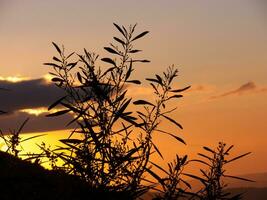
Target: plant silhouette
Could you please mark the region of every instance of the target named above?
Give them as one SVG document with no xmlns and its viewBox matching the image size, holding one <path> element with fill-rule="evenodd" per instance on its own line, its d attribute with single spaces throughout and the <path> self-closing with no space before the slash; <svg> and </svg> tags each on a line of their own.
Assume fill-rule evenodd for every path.
<svg viewBox="0 0 267 200">
<path fill-rule="evenodd" d="M 152 78 L 146 78 L 154 94 L 148 99 L 133 100 L 128 94 L 128 88 L 132 85 L 141 86 L 141 81 L 132 79 L 136 64 L 150 62 L 145 59 L 136 59 L 136 54 L 142 51 L 134 47 L 134 43 L 149 33 L 148 30 L 135 35 L 136 25 L 125 27 L 113 23 L 120 36 L 113 37 L 114 41 L 108 47 L 103 47 L 113 57 L 105 57 L 100 59 L 103 66 L 99 68 L 98 63 L 99 55 L 84 49 L 83 54 L 73 52 L 67 55 L 64 46 L 60 47 L 56 43 L 52 43 L 57 52 L 57 56 L 52 57 L 53 61 L 44 64 L 52 68 L 51 74 L 53 83 L 65 92 L 65 95 L 49 106 L 48 110 L 58 109 L 47 117 L 55 117 L 69 113 L 74 117 L 67 125 L 75 124 L 77 128 L 73 129 L 68 138 L 61 139 L 62 146 L 52 149 L 45 144 L 39 145 L 43 153 L 29 155 L 27 159 L 41 164 L 43 159 L 48 159 L 53 170 L 58 170 L 67 174 L 77 177 L 93 190 L 114 193 L 128 194 L 126 199 L 136 199 L 141 198 L 143 194 L 151 190 L 156 191 L 154 199 L 164 199 L 168 200 L 181 199 L 238 199 L 240 195 L 228 198 L 224 192 L 225 186 L 221 184 L 221 177 L 227 177 L 250 181 L 250 180 L 224 174 L 224 165 L 250 154 L 247 153 L 229 160 L 225 160 L 233 146 L 225 149 L 225 143 L 220 143 L 216 151 L 204 146 L 204 149 L 213 155 L 198 154 L 209 161 L 196 159 L 191 160 L 186 156 L 176 155 L 174 161 L 169 163 L 167 170 L 151 160 L 151 155 L 156 154 L 163 159 L 161 151 L 154 142 L 154 134 L 165 134 L 183 145 L 187 144 L 178 134 L 162 129 L 162 121 L 167 121 L 178 129 L 182 129 L 181 125 L 169 115 L 177 108 L 171 108 L 169 102 L 181 98 L 183 92 L 191 87 L 173 88 L 173 84 L 178 75 L 178 70 L 173 66 L 168 67 L 162 74 L 157 74 Z M 15 131 L 8 140 L 2 133 L 1 136 L 9 146 L 9 153 L 18 156 L 19 152 L 16 147 L 22 142 L 19 137 L 19 133 L 27 121 L 27 119 L 16 133 Z M 184 172 L 184 168 L 195 161 L 200 162 L 208 166 L 208 170 L 201 169 L 202 177 Z M 185 180 L 189 177 L 200 180 L 203 185 L 202 190 L 195 192 L 191 191 L 191 184 Z M 160 170 L 166 177 L 160 177 L 154 170 Z"/>
</svg>

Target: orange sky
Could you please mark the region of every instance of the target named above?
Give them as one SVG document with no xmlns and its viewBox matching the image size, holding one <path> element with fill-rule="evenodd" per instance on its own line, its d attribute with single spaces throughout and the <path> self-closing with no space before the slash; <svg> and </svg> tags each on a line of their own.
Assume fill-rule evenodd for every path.
<svg viewBox="0 0 267 200">
<path fill-rule="evenodd" d="M 153 61 L 149 64 L 136 66 L 136 77 L 142 79 L 164 70 L 168 65 L 175 64 L 181 72 L 176 86 L 182 86 L 192 85 L 192 90 L 185 93 L 185 97 L 174 104 L 179 109 L 172 115 L 183 125 L 184 130 L 179 132 L 188 143 L 187 148 L 175 143 L 172 139 L 160 137 L 156 138 L 164 150 L 167 159 L 171 158 L 172 154 L 178 151 L 195 156 L 196 152 L 201 151 L 201 146 L 206 145 L 214 146 L 221 140 L 236 146 L 236 154 L 249 151 L 254 152 L 250 156 L 235 163 L 231 169 L 235 174 L 267 171 L 266 147 L 267 143 L 267 51 L 267 28 L 266 13 L 267 5 L 264 0 L 203 0 L 199 1 L 189 0 L 171 0 L 165 1 L 155 0 L 141 1 L 105 0 L 99 1 L 43 0 L 0 0 L 0 80 L 6 77 L 16 76 L 34 79 L 44 77 L 49 69 L 41 64 L 49 61 L 55 52 L 51 45 L 52 41 L 65 45 L 67 50 L 81 52 L 84 47 L 102 55 L 106 55 L 102 48 L 109 43 L 116 32 L 112 25 L 113 22 L 125 25 L 138 22 L 137 31 L 149 30 L 150 34 L 136 44 L 143 52 L 139 55 Z M 147 92 L 139 91 L 139 96 L 148 97 Z"/>
</svg>

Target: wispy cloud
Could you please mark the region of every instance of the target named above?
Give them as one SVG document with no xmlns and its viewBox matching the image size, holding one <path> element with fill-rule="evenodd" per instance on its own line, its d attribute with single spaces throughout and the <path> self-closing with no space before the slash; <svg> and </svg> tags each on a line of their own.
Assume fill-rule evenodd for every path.
<svg viewBox="0 0 267 200">
<path fill-rule="evenodd" d="M 233 89 L 229 91 L 227 91 L 221 94 L 212 96 L 211 95 L 210 99 L 216 99 L 226 97 L 228 96 L 241 95 L 252 93 L 254 93 L 267 92 L 267 87 L 260 87 L 256 85 L 253 81 L 251 81 L 242 85 L 236 89 Z"/>
<path fill-rule="evenodd" d="M 192 85 L 189 89 L 184 92 L 186 92 L 190 94 L 197 93 L 209 93 L 213 92 L 216 88 L 215 86 L 207 84 L 196 84 Z"/>
</svg>

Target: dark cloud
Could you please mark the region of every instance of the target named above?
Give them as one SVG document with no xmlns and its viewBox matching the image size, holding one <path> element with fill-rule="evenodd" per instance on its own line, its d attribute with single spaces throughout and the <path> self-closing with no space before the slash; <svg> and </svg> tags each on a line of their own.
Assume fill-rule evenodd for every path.
<svg viewBox="0 0 267 200">
<path fill-rule="evenodd" d="M 33 80 L 29 80 L 17 82 L 12 82 L 4 80 L 0 80 L 0 88 L 4 89 L 0 91 L 0 115 L 2 110 L 8 113 L 0 116 L 0 128 L 4 133 L 8 133 L 9 129 L 13 130 L 19 127 L 22 122 L 30 116 L 30 120 L 27 124 L 23 130 L 23 132 L 40 132 L 64 129 L 71 128 L 64 126 L 74 118 L 70 114 L 66 114 L 62 116 L 56 117 L 45 117 L 47 112 L 37 116 L 28 113 L 25 109 L 37 109 L 41 107 L 45 107 L 46 108 L 60 98 L 66 95 L 64 91 L 57 87 L 52 83 L 48 83 L 43 79 L 37 79 Z M 89 86 L 81 88 L 77 87 L 75 92 L 79 93 L 79 97 L 88 99 L 89 96 L 93 101 L 95 94 Z M 106 94 L 110 91 L 108 85 L 104 85 L 98 88 L 98 92 Z"/>
<path fill-rule="evenodd" d="M 261 88 L 260 90 L 258 88 L 255 83 L 251 81 L 252 82 L 248 82 L 242 85 L 238 88 L 224 93 L 216 96 L 212 96 L 211 99 L 215 99 L 224 97 L 228 96 L 237 95 L 241 95 L 245 93 L 254 92 L 260 92 L 261 89 L 262 93 L 263 92 L 267 89 L 265 88 Z"/>
<path fill-rule="evenodd" d="M 64 96 L 64 92 L 55 86 L 54 84 L 48 83 L 43 79 L 36 79 L 34 80 L 29 80 L 18 82 L 0 81 L 0 88 L 6 89 L 0 91 L 0 110 L 4 110 L 10 113 L 14 112 L 14 111 L 28 108 L 47 107 L 61 97 Z"/>
<path fill-rule="evenodd" d="M 19 127 L 25 119 L 30 118 L 29 122 L 27 123 L 22 132 L 39 132 L 56 130 L 65 129 L 71 127 L 66 127 L 66 124 L 73 119 L 71 115 L 67 114 L 57 117 L 45 117 L 46 113 L 37 116 L 28 114 L 24 112 L 20 112 L 20 110 L 25 109 L 32 109 L 42 107 L 47 107 L 60 98 L 64 95 L 64 91 L 56 87 L 54 84 L 45 82 L 45 79 L 36 79 L 34 80 L 29 80 L 18 82 L 0 81 L 0 88 L 5 89 L 0 91 L 0 110 L 7 111 L 7 114 L 0 115 L 0 128 L 4 133 L 8 133 L 10 129 L 11 130 L 15 130 L 19 128 Z"/>
<path fill-rule="evenodd" d="M 67 114 L 55 117 L 48 117 L 44 116 L 48 113 L 44 113 L 40 115 L 36 116 L 21 112 L 16 112 L 12 114 L 5 114 L 0 116 L 0 128 L 3 133 L 6 134 L 10 133 L 10 131 L 18 130 L 22 123 L 28 118 L 29 118 L 29 120 L 24 127 L 21 132 L 22 133 L 27 133 L 36 132 L 34 133 L 49 131 L 59 130 L 72 128 L 75 126 L 75 122 L 69 126 L 65 126 L 74 118 L 69 114 Z"/>
</svg>

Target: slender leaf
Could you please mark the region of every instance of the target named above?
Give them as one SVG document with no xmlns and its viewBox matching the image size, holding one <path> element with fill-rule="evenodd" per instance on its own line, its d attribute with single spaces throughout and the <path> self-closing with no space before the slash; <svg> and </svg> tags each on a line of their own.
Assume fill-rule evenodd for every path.
<svg viewBox="0 0 267 200">
<path fill-rule="evenodd" d="M 108 58 L 102 58 L 101 60 L 108 63 L 112 64 L 112 65 L 116 66 L 116 64 L 112 59 Z"/>
<path fill-rule="evenodd" d="M 113 39 L 120 43 L 124 46 L 125 44 L 126 43 L 122 40 L 116 37 L 112 37 L 115 38 Z"/>
<path fill-rule="evenodd" d="M 125 33 L 121 28 L 120 26 L 115 23 L 112 24 L 119 30 L 119 32 L 125 37 L 126 37 Z"/>
<path fill-rule="evenodd" d="M 62 67 L 54 63 L 44 63 L 42 64 L 52 66 L 57 68 L 62 69 Z"/>
<path fill-rule="evenodd" d="M 187 86 L 187 87 L 180 89 L 175 90 L 171 90 L 171 92 L 182 92 L 190 88 L 192 86 Z"/>
<path fill-rule="evenodd" d="M 186 145 L 185 141 L 179 137 L 174 135 L 175 134 L 173 134 L 166 132 L 165 133 L 173 137 L 180 142 Z"/>
<path fill-rule="evenodd" d="M 179 128 L 183 129 L 183 127 L 177 122 L 173 119 L 165 115 L 162 115 L 163 117 L 167 119 L 171 122 L 178 126 Z"/>
<path fill-rule="evenodd" d="M 231 159 L 225 162 L 228 163 L 229 163 L 236 160 L 248 155 L 252 153 L 251 152 L 247 152 L 249 153 L 246 153 Z"/>
<path fill-rule="evenodd" d="M 255 181 L 248 179 L 240 177 L 229 175 L 224 175 L 224 177 L 226 177 L 240 180 L 251 182 L 255 182 Z"/>
<path fill-rule="evenodd" d="M 163 160 L 164 158 L 157 146 L 152 142 L 152 145 L 156 151 L 160 156 Z"/>
<path fill-rule="evenodd" d="M 65 99 L 67 96 L 65 96 L 59 99 L 48 107 L 48 110 L 50 110 L 56 106 L 60 103 L 61 103 L 61 101 Z"/>
<path fill-rule="evenodd" d="M 64 110 L 61 110 L 54 113 L 52 113 L 45 116 L 50 117 L 62 115 L 71 111 L 68 109 Z"/>
<path fill-rule="evenodd" d="M 62 140 L 58 140 L 65 144 L 67 143 L 78 144 L 82 143 L 83 141 L 84 140 L 76 139 L 60 139 Z"/>
<path fill-rule="evenodd" d="M 64 80 L 60 78 L 54 77 L 56 78 L 52 78 L 52 81 L 55 82 L 63 82 Z"/>
<path fill-rule="evenodd" d="M 39 134 L 41 135 L 37 135 L 26 138 L 20 141 L 23 142 L 24 142 L 35 138 L 47 135 L 48 134 Z"/>
<path fill-rule="evenodd" d="M 133 50 L 129 51 L 129 53 L 137 53 L 143 51 L 141 50 Z"/>
<path fill-rule="evenodd" d="M 128 80 L 125 82 L 137 84 L 141 84 L 141 81 L 137 80 Z"/>
<path fill-rule="evenodd" d="M 210 152 L 214 154 L 216 152 L 208 147 L 204 146 L 203 149 L 205 149 L 205 150 Z"/>
<path fill-rule="evenodd" d="M 60 59 L 54 56 L 53 59 L 54 60 L 60 62 L 62 62 Z"/>
<path fill-rule="evenodd" d="M 60 55 L 62 54 L 62 53 L 60 49 L 56 43 L 52 42 L 52 43 Z"/>
<path fill-rule="evenodd" d="M 145 31 L 135 37 L 130 41 L 132 41 L 136 40 L 144 36 L 149 33 L 149 31 Z"/>
<path fill-rule="evenodd" d="M 155 107 L 155 105 L 145 100 L 136 100 L 138 101 L 134 101 L 133 104 L 138 105 L 150 105 Z"/>
<path fill-rule="evenodd" d="M 162 177 L 161 179 L 158 175 L 148 168 L 146 168 L 146 171 L 156 179 L 159 183 L 163 183 Z"/>
<path fill-rule="evenodd" d="M 118 52 L 113 49 L 109 47 L 104 47 L 104 49 L 110 53 L 120 55 Z"/>
</svg>

